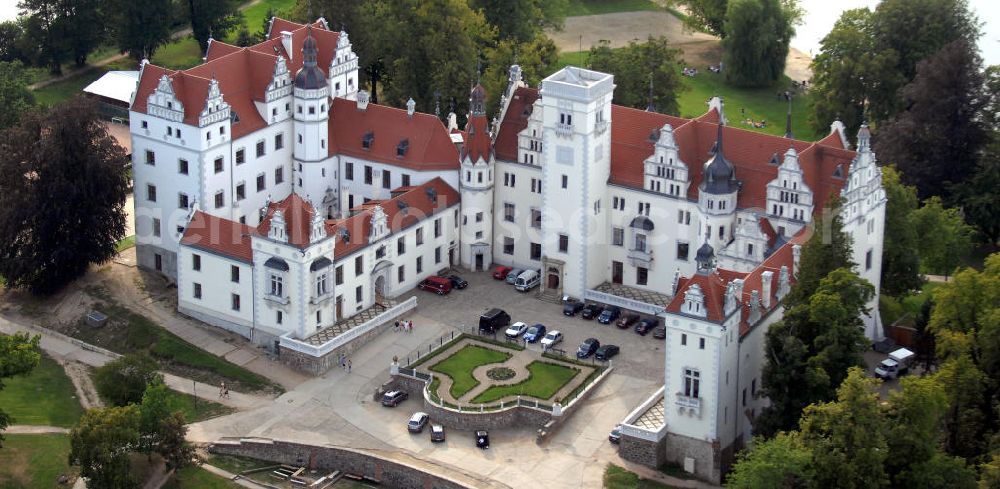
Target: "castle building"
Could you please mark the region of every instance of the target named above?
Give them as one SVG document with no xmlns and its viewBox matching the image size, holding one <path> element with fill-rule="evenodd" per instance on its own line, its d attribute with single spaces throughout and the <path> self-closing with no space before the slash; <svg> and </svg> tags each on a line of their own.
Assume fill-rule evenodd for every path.
<svg viewBox="0 0 1000 489">
<path fill-rule="evenodd" d="M 177 281 L 179 311 L 252 339 L 311 371 L 322 371 L 330 355 L 377 331 L 377 325 L 414 304 L 394 301 L 424 278 L 450 266 L 481 272 L 496 264 L 541 270 L 541 296 L 585 299 L 659 316 L 667 327 L 664 387 L 624 421 L 622 455 L 652 465 L 668 460 L 688 464 L 704 479 L 719 480 L 735 449 L 748 439 L 754 415 L 767 401 L 758 396 L 764 331 L 781 316 L 780 302 L 795 280 L 799 254 L 812 226 L 824 212 L 839 212 L 852 239 L 857 272 L 878 288 L 886 198 L 866 127 L 859 133 L 857 151 L 849 149 L 843 125 L 835 121 L 827 137 L 811 143 L 728 127 L 722 100 L 713 97 L 705 114 L 689 119 L 613 105 L 614 75 L 569 66 L 545 78 L 538 89 L 525 86 L 519 66 L 512 66 L 496 123 L 487 121 L 486 92 L 478 83 L 470 92 L 470 111 L 466 128 L 446 127 L 437 117 L 415 112 L 412 99 L 403 110 L 373 104 L 358 84 L 358 61 L 345 32 L 331 32 L 323 19 L 306 26 L 274 18 L 266 41 L 244 49 L 211 40 L 204 64 L 177 72 L 144 63 L 130 112 L 137 212 L 138 264 Z M 868 338 L 882 338 L 877 312 L 864 318 Z M 835 197 L 843 199 L 841 209 L 824 209 Z"/>
</svg>

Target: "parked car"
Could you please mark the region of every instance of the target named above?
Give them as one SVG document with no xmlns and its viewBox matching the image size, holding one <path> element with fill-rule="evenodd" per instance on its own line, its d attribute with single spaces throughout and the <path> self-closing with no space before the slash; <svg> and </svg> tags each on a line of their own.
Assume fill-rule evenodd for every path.
<svg viewBox="0 0 1000 489">
<path fill-rule="evenodd" d="M 438 424 L 432 424 L 430 431 L 430 437 L 432 442 L 444 442 L 446 437 L 445 434 L 445 430 L 443 426 Z"/>
<path fill-rule="evenodd" d="M 599 323 L 604 324 L 609 324 L 617 319 L 621 315 L 621 311 L 619 307 L 615 306 L 608 306 L 601 312 L 597 319 Z"/>
<path fill-rule="evenodd" d="M 567 316 L 573 316 L 580 312 L 584 308 L 584 304 L 581 302 L 573 300 L 564 302 L 563 310 L 563 314 Z"/>
<path fill-rule="evenodd" d="M 595 304 L 587 304 L 581 311 L 581 318 L 589 320 L 592 319 L 598 315 L 601 309 L 599 305 Z"/>
<path fill-rule="evenodd" d="M 639 320 L 640 316 L 638 314 L 628 313 L 621 316 L 616 323 L 616 326 L 621 329 L 625 329 L 629 327 Z"/>
<path fill-rule="evenodd" d="M 494 308 L 481 315 L 479 325 L 479 331 L 487 333 L 493 333 L 500 328 L 507 327 L 510 323 L 511 319 L 508 313 L 507 313 L 501 309 Z"/>
<path fill-rule="evenodd" d="M 658 326 L 660 327 L 656 327 L 653 331 L 653 337 L 657 339 L 665 339 L 666 335 L 666 330 L 665 326 Z"/>
<path fill-rule="evenodd" d="M 516 322 L 509 327 L 505 332 L 505 335 L 509 338 L 514 339 L 518 337 L 526 331 L 527 331 L 528 327 L 525 322 Z"/>
<path fill-rule="evenodd" d="M 452 274 L 445 277 L 451 282 L 453 288 L 460 289 L 464 289 L 468 286 L 468 282 L 464 279 L 457 275 Z"/>
<path fill-rule="evenodd" d="M 497 266 L 494 271 L 492 275 L 494 279 L 501 280 L 505 280 L 508 275 L 513 268 L 506 266 Z"/>
<path fill-rule="evenodd" d="M 446 278 L 437 276 L 432 276 L 426 278 L 418 284 L 418 288 L 436 293 L 439 295 L 449 294 L 452 288 L 452 284 L 450 280 Z"/>
<path fill-rule="evenodd" d="M 537 342 L 543 338 L 546 333 L 546 327 L 541 324 L 536 324 L 527 330 L 523 337 L 525 341 L 529 343 L 533 343 Z"/>
<path fill-rule="evenodd" d="M 616 345 L 605 344 L 599 347 L 595 353 L 595 358 L 598 360 L 605 361 L 610 359 L 615 356 L 620 352 L 620 348 Z"/>
<path fill-rule="evenodd" d="M 508 273 L 505 278 L 506 283 L 513 285 L 516 281 L 516 279 L 526 270 L 515 268 L 511 270 Z"/>
<path fill-rule="evenodd" d="M 657 326 L 658 322 L 656 319 L 647 318 L 639 321 L 635 326 L 635 332 L 642 336 L 644 336 Z"/>
<path fill-rule="evenodd" d="M 600 346 L 600 342 L 594 338 L 588 338 L 582 342 L 578 349 L 576 356 L 581 359 L 586 358 L 595 353 Z"/>
<path fill-rule="evenodd" d="M 554 330 L 545 335 L 541 342 L 543 349 L 547 349 L 552 347 L 559 343 L 563 340 L 563 335 L 558 330 Z"/>
<path fill-rule="evenodd" d="M 611 443 L 616 444 L 620 443 L 621 435 L 621 425 L 619 424 L 614 427 L 609 434 L 608 438 Z"/>
<path fill-rule="evenodd" d="M 407 426 L 409 432 L 414 433 L 421 433 L 423 429 L 429 421 L 429 415 L 425 413 L 421 412 L 417 412 L 412 415 L 408 422 Z"/>
<path fill-rule="evenodd" d="M 523 272 L 515 279 L 514 284 L 515 289 L 522 292 L 526 292 L 536 287 L 540 284 L 540 276 L 535 270 L 527 270 Z"/>
<path fill-rule="evenodd" d="M 395 390 L 391 390 L 384 394 L 381 402 L 383 406 L 388 407 L 394 407 L 408 398 L 408 394 L 404 391 Z"/>
<path fill-rule="evenodd" d="M 479 430 L 475 432 L 476 446 L 482 449 L 488 449 L 490 445 L 489 444 L 489 433 L 485 430 Z"/>
</svg>

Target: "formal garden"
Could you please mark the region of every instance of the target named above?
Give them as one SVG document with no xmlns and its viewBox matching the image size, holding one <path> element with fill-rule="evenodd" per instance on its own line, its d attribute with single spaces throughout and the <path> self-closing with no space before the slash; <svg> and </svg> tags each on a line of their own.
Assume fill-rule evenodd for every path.
<svg viewBox="0 0 1000 489">
<path fill-rule="evenodd" d="M 461 335 L 411 365 L 417 375 L 429 375 L 432 379 L 428 387 L 432 400 L 450 407 L 479 406 L 484 409 L 497 408 L 520 399 L 531 399 L 539 402 L 567 404 L 598 376 L 604 368 L 557 355 L 529 350 L 516 343 L 500 342 L 474 336 Z"/>
</svg>

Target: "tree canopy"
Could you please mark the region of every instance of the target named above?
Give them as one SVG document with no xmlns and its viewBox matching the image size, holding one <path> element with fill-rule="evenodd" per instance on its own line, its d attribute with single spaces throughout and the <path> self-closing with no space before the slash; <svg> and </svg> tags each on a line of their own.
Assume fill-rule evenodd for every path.
<svg viewBox="0 0 1000 489">
<path fill-rule="evenodd" d="M 543 28 L 548 27 L 561 28 L 569 0 L 469 0 L 470 6 L 475 10 L 482 11 L 488 23 L 496 27 L 498 31 L 499 39 L 504 40 L 510 39 L 520 43 L 530 42 L 543 33 Z"/>
<path fill-rule="evenodd" d="M 762 87 L 771 86 L 783 76 L 790 41 L 794 34 L 794 13 L 784 6 L 780 0 L 731 0 L 728 5 L 724 24 L 725 36 L 723 40 L 723 73 L 728 84 L 740 87 Z"/>
<path fill-rule="evenodd" d="M 110 0 L 107 4 L 108 25 L 111 32 L 111 37 L 117 47 L 123 52 L 127 52 L 133 60 L 151 59 L 159 47 L 169 42 L 172 28 L 172 18 L 174 14 L 174 4 L 172 0 L 148 0 L 141 2 L 136 2 L 132 0 Z"/>
<path fill-rule="evenodd" d="M 30 110 L 34 103 L 34 97 L 28 88 L 29 78 L 20 61 L 0 61 L 0 130 L 10 127 L 18 122 L 22 114 Z"/>
<path fill-rule="evenodd" d="M 497 113 L 500 108 L 500 97 L 505 93 L 509 80 L 509 69 L 512 64 L 518 64 L 521 68 L 522 81 L 529 86 L 536 86 L 544 77 L 549 75 L 558 59 L 558 50 L 553 41 L 545 35 L 539 35 L 527 43 L 518 43 L 511 39 L 498 41 L 497 47 L 488 51 L 481 82 L 487 92 L 487 115 L 491 116 Z M 443 106 L 442 110 L 447 110 L 447 106 Z M 448 102 L 442 100 L 442 105 Z"/>
<path fill-rule="evenodd" d="M 892 166 L 882 167 L 882 183 L 885 190 L 887 199 L 883 240 L 881 287 L 881 292 L 893 296 L 899 296 L 919 289 L 923 282 L 920 273 L 919 235 L 913 222 L 912 215 L 917 209 L 919 204 L 915 188 L 902 184 L 898 171 Z"/>
<path fill-rule="evenodd" d="M 112 361 L 97 369 L 94 377 L 95 385 L 102 398 L 113 405 L 122 406 L 142 402 L 147 386 L 158 381 L 162 384 L 162 378 L 157 371 L 157 364 L 152 358 L 145 354 L 129 354 Z"/>
<path fill-rule="evenodd" d="M 202 54 L 206 51 L 209 38 L 222 39 L 228 32 L 242 24 L 242 14 L 239 10 L 239 0 L 187 0 L 188 16 L 194 38 L 198 41 Z"/>
<path fill-rule="evenodd" d="M 20 332 L 13 335 L 0 335 L 0 391 L 4 389 L 3 379 L 19 375 L 25 375 L 31 372 L 40 360 L 39 346 L 40 336 L 29 337 L 27 333 Z M 2 431 L 8 427 L 12 419 L 0 408 L 0 448 L 3 441 Z"/>
<path fill-rule="evenodd" d="M 88 480 L 88 486 L 112 488 L 128 488 L 137 487 L 137 481 L 131 472 L 129 455 L 131 447 L 136 447 L 140 439 L 139 422 L 139 409 L 131 405 L 123 407 L 112 407 L 93 409 L 87 411 L 70 433 L 70 443 L 69 464 L 80 466 L 80 475 Z"/>
<path fill-rule="evenodd" d="M 922 267 L 928 273 L 944 275 L 950 275 L 959 264 L 961 259 L 971 251 L 972 246 L 971 239 L 973 231 L 964 221 L 958 210 L 954 208 L 945 208 L 939 197 L 932 197 L 924 202 L 923 206 L 911 212 L 911 222 L 918 236 L 928 237 L 918 240 L 916 244 Z"/>
<path fill-rule="evenodd" d="M 650 38 L 642 44 L 632 40 L 627 47 L 612 50 L 608 41 L 602 41 L 590 50 L 588 62 L 592 69 L 614 74 L 615 78 L 614 102 L 621 105 L 642 109 L 647 108 L 651 103 L 655 111 L 675 115 L 679 114 L 678 94 L 685 88 L 676 69 L 680 50 L 671 47 L 666 37 Z M 652 99 L 650 99 L 650 88 L 652 88 Z"/>
<path fill-rule="evenodd" d="M 93 103 L 79 97 L 44 112 L 31 112 L 23 116 L 19 124 L 0 134 L 0 273 L 6 278 L 8 287 L 26 288 L 39 293 L 51 293 L 84 273 L 91 264 L 104 262 L 114 256 L 116 242 L 124 237 L 126 222 L 124 206 L 129 187 L 124 167 L 128 159 L 126 153 L 107 132 L 102 122 L 98 120 Z M 54 196 L 58 196 L 59 205 L 49 205 Z"/>
</svg>

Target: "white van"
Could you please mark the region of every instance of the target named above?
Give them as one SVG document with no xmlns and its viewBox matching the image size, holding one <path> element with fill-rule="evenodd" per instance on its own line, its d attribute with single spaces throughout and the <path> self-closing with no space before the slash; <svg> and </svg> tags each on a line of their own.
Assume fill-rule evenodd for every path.
<svg viewBox="0 0 1000 489">
<path fill-rule="evenodd" d="M 514 284 L 515 289 L 522 292 L 525 292 L 540 285 L 540 275 L 534 270 L 526 270 L 517 277 Z"/>
</svg>

